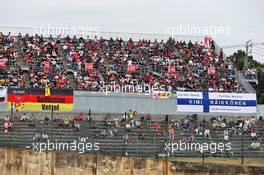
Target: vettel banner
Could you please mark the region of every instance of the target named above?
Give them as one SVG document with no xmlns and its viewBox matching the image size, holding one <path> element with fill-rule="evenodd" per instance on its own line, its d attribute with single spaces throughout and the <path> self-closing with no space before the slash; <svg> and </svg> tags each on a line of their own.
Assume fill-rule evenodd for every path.
<svg viewBox="0 0 264 175">
<path fill-rule="evenodd" d="M 73 109 L 73 90 L 67 89 L 51 89 L 47 88 L 43 89 L 37 89 L 33 88 L 27 89 L 15 89 L 9 88 L 8 91 L 8 108 L 10 109 L 12 102 L 13 104 L 14 110 L 23 110 L 44 111 L 49 111 L 53 109 L 55 111 L 61 111 L 63 112 L 68 111 L 72 111 Z"/>
<path fill-rule="evenodd" d="M 178 111 L 181 112 L 202 112 L 209 113 L 207 112 L 220 113 L 256 113 L 256 109 L 257 103 L 256 98 L 256 94 L 248 93 L 249 94 L 243 93 L 225 93 L 191 92 L 177 92 L 177 103 Z"/>
</svg>

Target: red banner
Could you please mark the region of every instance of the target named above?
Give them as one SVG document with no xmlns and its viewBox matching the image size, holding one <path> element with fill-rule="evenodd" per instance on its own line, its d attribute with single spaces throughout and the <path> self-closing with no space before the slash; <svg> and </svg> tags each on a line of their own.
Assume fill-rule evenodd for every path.
<svg viewBox="0 0 264 175">
<path fill-rule="evenodd" d="M 168 68 L 168 72 L 171 73 L 175 73 L 175 67 L 173 66 L 169 66 Z"/>
<path fill-rule="evenodd" d="M 93 63 L 85 63 L 85 67 L 86 71 L 92 71 L 93 69 Z"/>
<path fill-rule="evenodd" d="M 213 68 L 208 68 L 208 74 L 215 74 L 215 69 Z"/>
<path fill-rule="evenodd" d="M 128 71 L 129 73 L 133 73 L 136 72 L 136 65 L 130 64 L 128 66 Z"/>
<path fill-rule="evenodd" d="M 5 61 L 6 60 L 0 59 L 0 69 L 5 69 L 6 68 Z"/>
</svg>

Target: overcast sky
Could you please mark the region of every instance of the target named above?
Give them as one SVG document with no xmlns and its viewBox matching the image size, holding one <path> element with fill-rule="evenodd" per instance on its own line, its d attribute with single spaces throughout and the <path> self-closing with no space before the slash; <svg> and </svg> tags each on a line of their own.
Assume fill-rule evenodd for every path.
<svg viewBox="0 0 264 175">
<path fill-rule="evenodd" d="M 171 34 L 168 32 L 174 32 L 174 34 L 199 35 L 204 35 L 206 30 L 210 30 L 210 34 L 214 35 L 215 29 L 219 30 L 214 37 L 215 41 L 221 46 L 242 44 L 251 39 L 257 43 L 264 43 L 264 0 L 72 0 L 0 0 L 1 4 L 0 19 L 0 26 L 20 26 L 32 28 L 37 26 L 44 27 L 48 25 L 53 26 L 82 26 L 87 27 L 101 31 L 106 31 L 129 32 Z M 254 54 L 255 58 L 264 63 L 264 45 L 257 48 L 253 47 L 253 51 L 259 55 Z M 201 29 L 201 33 L 184 31 L 193 27 Z"/>
</svg>

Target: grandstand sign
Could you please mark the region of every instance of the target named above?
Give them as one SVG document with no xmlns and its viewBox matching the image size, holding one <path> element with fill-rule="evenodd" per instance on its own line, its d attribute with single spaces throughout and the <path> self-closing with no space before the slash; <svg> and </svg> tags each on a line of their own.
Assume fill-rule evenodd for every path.
<svg viewBox="0 0 264 175">
<path fill-rule="evenodd" d="M 203 113 L 201 112 L 208 113 L 256 113 L 256 109 L 257 103 L 256 98 L 256 94 L 248 93 L 249 94 L 243 93 L 220 93 L 200 92 L 177 92 L 177 105 L 178 109 L 176 109 L 180 112 L 192 112 Z"/>
<path fill-rule="evenodd" d="M 9 110 L 12 102 L 13 104 L 14 110 L 21 110 L 42 111 L 49 111 L 52 109 L 55 111 L 59 111 L 63 112 L 68 111 L 72 111 L 73 109 L 73 90 L 67 89 L 48 89 L 50 88 L 40 89 L 33 88 L 27 89 L 15 89 L 9 88 L 8 91 L 8 106 Z"/>
<path fill-rule="evenodd" d="M 152 98 L 159 99 L 167 99 L 171 97 L 171 92 L 169 91 L 153 91 L 152 94 Z"/>
</svg>

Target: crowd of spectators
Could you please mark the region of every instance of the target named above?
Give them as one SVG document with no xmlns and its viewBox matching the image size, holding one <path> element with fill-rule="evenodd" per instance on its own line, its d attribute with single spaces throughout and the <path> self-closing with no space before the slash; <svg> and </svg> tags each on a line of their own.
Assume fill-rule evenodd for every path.
<svg viewBox="0 0 264 175">
<path fill-rule="evenodd" d="M 18 61 L 17 57 L 17 53 L 14 50 L 14 39 L 11 35 L 11 33 L 4 35 L 1 31 L 0 33 L 0 85 L 5 86 L 19 87 L 24 86 L 25 82 L 25 79 L 23 75 L 22 76 L 22 71 L 20 68 L 16 69 L 15 66 L 17 66 L 17 61 Z"/>
<path fill-rule="evenodd" d="M 72 37 L 61 38 L 52 36 L 45 38 L 41 35 L 30 36 L 27 34 L 23 36 L 19 33 L 18 38 L 18 42 L 21 48 L 23 60 L 29 71 L 31 87 L 75 88 L 69 77 L 69 70 L 74 71 L 74 77 L 77 83 L 78 89 L 93 91 L 98 91 L 107 85 L 112 87 L 109 91 L 114 91 L 116 87 L 125 87 L 125 91 L 131 91 L 129 87 L 133 87 L 133 92 L 149 92 L 155 88 L 155 90 L 180 91 L 199 91 L 222 92 L 243 92 L 242 88 L 238 83 L 234 75 L 234 68 L 232 63 L 223 59 L 223 52 L 216 53 L 213 41 L 210 48 L 206 48 L 203 43 L 196 43 L 180 41 L 170 38 L 166 41 L 152 41 L 143 39 L 138 41 L 129 40 L 125 41 L 120 38 L 113 39 L 95 38 Z M 18 63 L 16 55 L 13 51 L 14 40 L 9 32 L 8 36 L 0 33 L 0 61 L 1 81 L 5 81 L 8 86 L 24 86 L 26 81 L 21 69 L 9 70 L 1 69 L 1 65 L 3 66 L 14 65 Z M 66 60 L 68 67 L 63 64 Z"/>
<path fill-rule="evenodd" d="M 232 63 L 223 60 L 221 52 L 217 53 L 213 44 L 210 49 L 206 49 L 202 43 L 187 43 L 175 40 L 171 38 L 166 41 L 156 41 L 145 40 L 133 41 L 132 39 L 125 41 L 120 38 L 114 39 L 94 38 L 96 39 L 69 37 L 65 37 L 64 42 L 63 49 L 70 67 L 78 73 L 76 77 L 78 84 L 78 88 L 93 91 L 97 91 L 106 84 L 108 85 L 124 87 L 129 86 L 151 87 L 155 86 L 155 89 L 170 90 L 174 91 L 178 90 L 185 91 L 191 90 L 202 91 L 225 92 L 241 92 L 242 90 L 233 75 L 234 69 Z"/>
<path fill-rule="evenodd" d="M 23 55 L 23 60 L 25 64 L 29 69 L 30 79 L 30 87 L 37 87 L 44 88 L 42 87 L 63 88 L 70 88 L 70 81 L 67 75 L 67 73 L 63 66 L 63 57 L 59 54 L 60 40 L 52 37 L 46 38 L 40 35 L 30 36 L 27 34 L 23 37 L 19 35 L 19 40 L 21 48 Z"/>
</svg>

